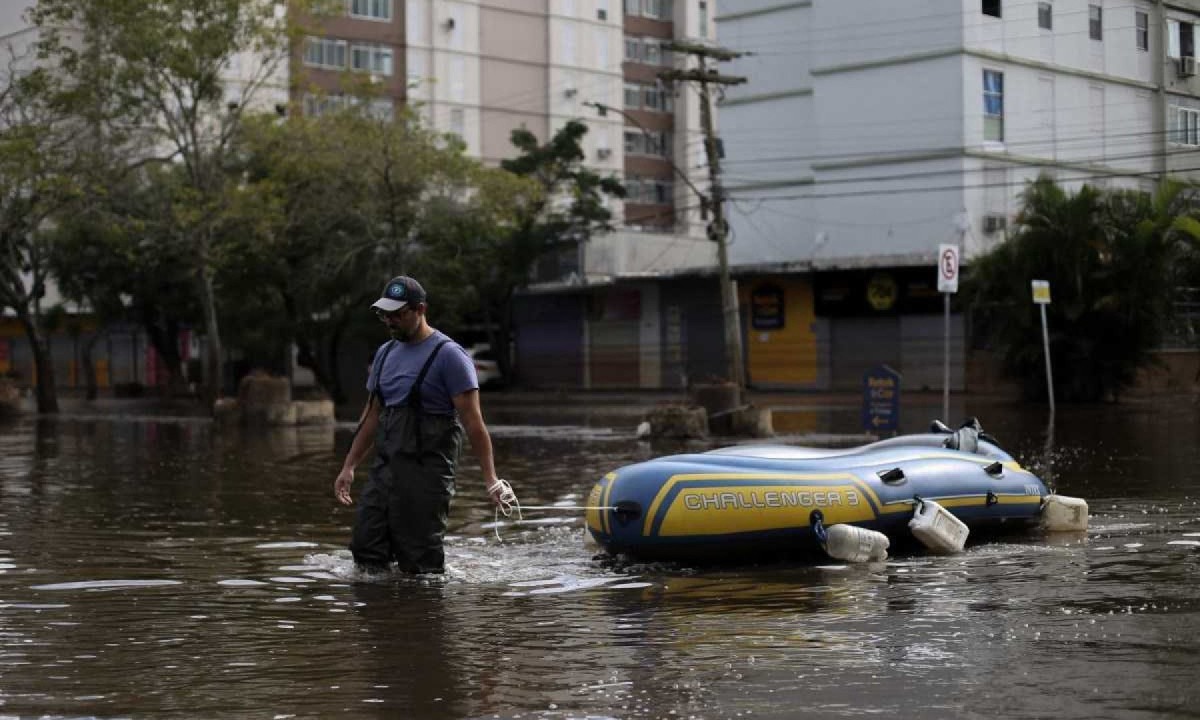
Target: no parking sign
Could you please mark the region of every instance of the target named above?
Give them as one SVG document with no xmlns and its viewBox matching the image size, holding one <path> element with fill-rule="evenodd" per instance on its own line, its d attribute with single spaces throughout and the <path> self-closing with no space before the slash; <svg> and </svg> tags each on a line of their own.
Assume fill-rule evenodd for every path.
<svg viewBox="0 0 1200 720">
<path fill-rule="evenodd" d="M 939 246 L 938 261 L 938 291 L 944 293 L 956 293 L 958 288 L 959 266 L 959 250 L 957 245 L 949 244 L 943 244 Z"/>
</svg>

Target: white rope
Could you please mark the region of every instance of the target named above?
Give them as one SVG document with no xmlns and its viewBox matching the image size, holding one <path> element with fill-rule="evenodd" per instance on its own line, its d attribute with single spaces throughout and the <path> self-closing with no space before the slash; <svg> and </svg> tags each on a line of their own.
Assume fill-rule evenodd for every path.
<svg viewBox="0 0 1200 720">
<path fill-rule="evenodd" d="M 508 482 L 502 478 L 498 478 L 486 488 L 489 496 L 499 490 L 496 507 L 494 509 L 494 525 L 493 529 L 498 543 L 501 539 L 498 531 L 499 523 L 499 515 L 502 514 L 507 518 L 511 516 L 515 506 L 518 520 L 523 520 L 521 507 L 514 490 Z"/>
<path fill-rule="evenodd" d="M 516 510 L 517 518 L 514 523 L 523 522 L 523 510 L 597 510 L 601 511 L 616 510 L 616 506 L 582 506 L 578 505 L 526 506 L 521 505 L 510 483 L 500 477 L 486 488 L 489 495 L 499 489 L 498 502 L 494 509 L 494 531 L 497 541 L 501 541 L 498 529 L 500 524 L 499 517 L 502 513 L 506 518 L 511 517 L 514 509 Z"/>
<path fill-rule="evenodd" d="M 612 510 L 617 510 L 617 506 L 591 506 L 569 505 L 535 506 L 527 506 L 522 506 L 522 510 L 597 510 L 601 511 Z"/>
</svg>

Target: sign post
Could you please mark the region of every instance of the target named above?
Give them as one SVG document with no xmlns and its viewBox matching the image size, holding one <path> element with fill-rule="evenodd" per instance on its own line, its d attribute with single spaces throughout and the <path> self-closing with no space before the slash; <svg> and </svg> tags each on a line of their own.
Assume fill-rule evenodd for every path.
<svg viewBox="0 0 1200 720">
<path fill-rule="evenodd" d="M 1052 376 L 1052 368 L 1048 336 L 1046 306 L 1051 303 L 1050 282 L 1042 280 L 1032 280 L 1032 290 L 1033 302 L 1039 306 L 1040 310 L 1041 321 L 1049 400 L 1051 417 L 1055 415 L 1055 394 Z"/>
<path fill-rule="evenodd" d="M 957 245 L 951 244 L 940 244 L 938 258 L 938 289 L 944 296 L 944 352 L 943 375 L 943 399 L 942 418 L 943 422 L 949 422 L 950 351 L 950 321 L 951 295 L 957 292 L 959 271 L 959 250 Z"/>
<path fill-rule="evenodd" d="M 878 365 L 863 375 L 863 388 L 864 392 L 862 422 L 865 431 L 879 434 L 898 431 L 899 418 L 900 384 L 901 375 L 887 365 Z"/>
</svg>

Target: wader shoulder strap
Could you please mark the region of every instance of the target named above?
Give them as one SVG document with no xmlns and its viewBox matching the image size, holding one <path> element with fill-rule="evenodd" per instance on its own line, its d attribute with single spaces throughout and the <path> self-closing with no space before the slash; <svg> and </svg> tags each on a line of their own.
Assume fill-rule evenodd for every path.
<svg viewBox="0 0 1200 720">
<path fill-rule="evenodd" d="M 409 392 L 406 402 L 407 405 L 415 410 L 419 414 L 423 412 L 422 404 L 420 394 L 420 389 L 429 370 L 441 348 L 449 342 L 448 338 L 442 340 L 435 346 L 419 372 Z"/>
<path fill-rule="evenodd" d="M 421 429 L 422 419 L 424 415 L 420 390 L 424 380 L 434 360 L 442 347 L 449 342 L 448 338 L 442 340 L 435 346 L 419 372 L 409 392 L 405 403 L 412 411 L 413 428 L 416 435 L 415 440 L 418 462 L 422 462 L 418 459 L 423 455 L 423 441 Z"/>
<path fill-rule="evenodd" d="M 381 374 L 385 360 L 395 345 L 397 341 L 393 339 L 387 345 L 376 361 L 373 374 L 374 380 L 374 386 L 371 390 L 370 397 L 378 399 L 381 408 L 386 406 L 381 391 Z"/>
</svg>

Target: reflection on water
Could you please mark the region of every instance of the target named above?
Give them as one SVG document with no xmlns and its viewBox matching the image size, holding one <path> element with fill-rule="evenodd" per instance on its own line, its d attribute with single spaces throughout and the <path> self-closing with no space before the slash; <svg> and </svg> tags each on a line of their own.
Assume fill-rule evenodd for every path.
<svg viewBox="0 0 1200 720">
<path fill-rule="evenodd" d="M 1200 633 L 1200 505 L 1196 406 L 1062 408 L 1049 443 L 1043 411 L 1001 405 L 978 414 L 1008 449 L 1067 493 L 1088 498 L 1094 517 L 1087 534 L 1004 538 L 951 557 L 903 556 L 878 564 L 703 568 L 601 561 L 583 544 L 580 514 L 568 507 L 527 512 L 524 522 L 494 519 L 469 453 L 453 509 L 445 576 L 364 578 L 356 573 L 345 548 L 353 513 L 334 504 L 329 490 L 353 428 L 225 433 L 198 419 L 90 417 L 17 420 L 0 430 L 0 715 L 63 717 L 504 717 L 769 717 L 882 715 L 896 717 L 1193 717 L 1200 695 L 1195 682 Z M 510 410 L 503 421 L 493 417 L 499 466 L 527 505 L 577 506 L 600 475 L 620 465 L 695 446 L 652 445 L 631 439 L 629 412 L 579 423 Z M 803 433 L 857 433 L 855 408 L 816 411 L 796 426 Z"/>
</svg>

